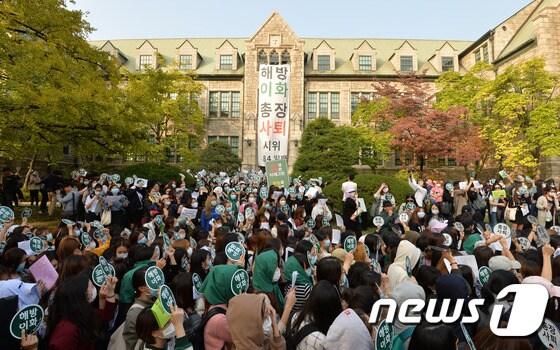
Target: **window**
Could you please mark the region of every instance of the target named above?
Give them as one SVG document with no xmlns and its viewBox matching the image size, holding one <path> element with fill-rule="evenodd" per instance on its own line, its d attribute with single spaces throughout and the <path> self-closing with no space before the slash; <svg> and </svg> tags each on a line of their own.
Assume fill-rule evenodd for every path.
<svg viewBox="0 0 560 350">
<path fill-rule="evenodd" d="M 231 111 L 231 116 L 234 117 L 239 117 L 240 115 L 240 92 L 232 92 L 232 96 L 231 98 L 232 102 Z"/>
<path fill-rule="evenodd" d="M 400 56 L 400 71 L 405 72 L 413 72 L 413 57 L 411 56 Z"/>
<path fill-rule="evenodd" d="M 453 158 L 448 158 L 447 161 L 447 166 L 456 166 L 457 164 L 456 165 L 456 160 Z"/>
<path fill-rule="evenodd" d="M 477 62 L 477 63 L 481 61 L 481 54 L 480 50 L 476 50 L 478 51 L 475 51 L 475 62 Z"/>
<path fill-rule="evenodd" d="M 220 69 L 225 70 L 232 70 L 233 66 L 232 67 L 232 62 L 233 60 L 232 55 L 220 55 Z"/>
<path fill-rule="evenodd" d="M 210 92 L 209 105 L 209 117 L 240 117 L 240 104 L 241 104 L 239 91 L 222 91 L 220 92 Z"/>
<path fill-rule="evenodd" d="M 328 55 L 318 55 L 318 70 L 321 71 L 327 71 L 331 69 L 330 64 L 330 56 Z"/>
<path fill-rule="evenodd" d="M 482 56 L 484 61 L 489 63 L 489 59 L 488 44 L 485 44 L 482 48 Z"/>
<path fill-rule="evenodd" d="M 182 70 L 188 70 L 192 69 L 192 55 L 180 55 L 179 58 L 180 62 L 179 63 L 179 69 Z"/>
<path fill-rule="evenodd" d="M 317 115 L 317 93 L 308 93 L 308 118 L 311 119 L 316 117 Z"/>
<path fill-rule="evenodd" d="M 450 57 L 443 57 L 441 58 L 442 62 L 442 70 L 443 72 L 450 71 L 454 71 L 454 57 Z"/>
<path fill-rule="evenodd" d="M 219 94 L 221 94 L 218 92 L 210 92 L 209 97 L 209 116 L 212 117 L 216 117 L 218 113 Z"/>
<path fill-rule="evenodd" d="M 225 143 L 229 145 L 232 152 L 233 153 L 237 155 L 239 152 L 239 137 L 237 136 L 208 136 L 207 141 L 208 139 L 208 144 L 210 144 L 214 142 L 221 142 Z"/>
<path fill-rule="evenodd" d="M 259 65 L 264 64 L 268 64 L 268 59 L 267 55 L 264 50 L 260 50 L 258 54 L 258 61 Z M 256 68 L 259 69 L 259 67 Z"/>
<path fill-rule="evenodd" d="M 270 54 L 270 64 L 273 65 L 278 65 L 279 63 L 279 56 L 276 50 L 273 50 Z"/>
<path fill-rule="evenodd" d="M 359 104 L 364 101 L 368 101 L 372 99 L 373 94 L 370 92 L 352 92 L 351 95 L 351 114 L 353 114 L 356 110 Z"/>
<path fill-rule="evenodd" d="M 221 92 L 220 95 L 220 117 L 229 117 L 230 115 L 230 93 L 228 92 Z"/>
<path fill-rule="evenodd" d="M 70 146 L 68 145 L 63 145 L 63 154 L 66 155 L 70 155 Z"/>
<path fill-rule="evenodd" d="M 359 58 L 359 70 L 362 71 L 371 71 L 372 69 L 372 56 L 364 56 L 360 55 Z"/>
<path fill-rule="evenodd" d="M 340 94 L 338 92 L 334 92 L 332 93 L 331 94 L 331 118 L 334 119 L 338 119 L 339 117 L 339 105 L 340 107 L 339 98 Z"/>
<path fill-rule="evenodd" d="M 281 64 L 289 64 L 290 62 L 290 53 L 286 50 L 285 49 L 282 53 L 281 58 Z"/>
<path fill-rule="evenodd" d="M 148 67 L 152 67 L 153 60 L 153 56 L 151 55 L 140 55 L 140 68 L 141 70 L 146 68 Z"/>
<path fill-rule="evenodd" d="M 328 117 L 328 93 L 326 92 L 323 92 L 319 93 L 319 117 Z"/>
</svg>

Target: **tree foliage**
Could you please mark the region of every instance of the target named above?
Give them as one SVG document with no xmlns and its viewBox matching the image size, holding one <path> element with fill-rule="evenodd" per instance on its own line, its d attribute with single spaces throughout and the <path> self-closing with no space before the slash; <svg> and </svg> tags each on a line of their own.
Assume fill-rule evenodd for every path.
<svg viewBox="0 0 560 350">
<path fill-rule="evenodd" d="M 466 74 L 447 73 L 438 80 L 439 92 L 437 96 L 437 107 L 443 110 L 460 106 L 468 108 L 464 118 L 473 122 L 479 129 L 483 139 L 490 145 L 495 158 L 503 167 L 533 169 L 538 165 L 539 160 L 543 157 L 560 155 L 560 98 L 557 93 L 558 77 L 546 71 L 543 59 L 534 59 L 511 67 L 494 77 L 488 73 L 488 66 L 478 65 Z"/>
<path fill-rule="evenodd" d="M 121 153 L 131 148 L 137 140 L 145 138 L 139 123 L 139 116 L 129 113 L 124 102 L 125 97 L 118 86 L 120 76 L 115 60 L 106 53 L 95 49 L 88 44 L 86 37 L 93 29 L 83 18 L 83 12 L 68 10 L 63 0 L 48 0 L 26 1 L 5 0 L 0 3 L 0 113 L 2 120 L 0 127 L 0 156 L 11 158 L 38 156 L 54 160 L 62 155 L 63 145 L 70 145 L 75 155 Z"/>
<path fill-rule="evenodd" d="M 201 168 L 211 172 L 218 172 L 223 171 L 230 173 L 238 171 L 241 165 L 241 161 L 237 155 L 232 152 L 229 145 L 221 141 L 217 141 L 209 144 L 207 148 L 202 151 L 200 157 L 200 166 Z"/>
<path fill-rule="evenodd" d="M 357 130 L 349 126 L 337 126 L 331 121 L 325 118 L 319 118 L 307 124 L 303 134 L 301 144 L 293 170 L 294 175 L 309 178 L 317 176 L 321 176 L 326 179 L 340 177 L 352 169 L 352 166 L 358 164 L 360 156 L 360 148 L 363 144 L 363 135 Z"/>
</svg>

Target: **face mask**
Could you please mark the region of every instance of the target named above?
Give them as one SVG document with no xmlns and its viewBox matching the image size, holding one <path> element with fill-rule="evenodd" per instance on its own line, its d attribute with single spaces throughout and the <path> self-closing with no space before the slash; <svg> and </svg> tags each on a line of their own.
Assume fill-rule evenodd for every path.
<svg viewBox="0 0 560 350">
<path fill-rule="evenodd" d="M 90 293 L 87 294 L 87 299 L 88 303 L 91 303 L 96 299 L 97 295 L 97 289 L 95 287 L 91 287 L 93 288 L 89 289 Z"/>
<path fill-rule="evenodd" d="M 315 255 L 308 255 L 308 261 L 311 266 L 315 266 L 315 265 L 317 261 L 317 256 Z"/>
<path fill-rule="evenodd" d="M 95 195 L 98 195 L 98 197 L 101 193 L 101 191 L 95 191 Z"/>
<path fill-rule="evenodd" d="M 146 244 L 147 242 L 147 238 L 144 236 L 143 238 L 137 241 L 139 245 L 140 244 Z"/>
<path fill-rule="evenodd" d="M 327 239 L 323 241 L 323 248 L 325 249 L 329 249 L 331 244 L 331 241 L 328 239 Z"/>
<path fill-rule="evenodd" d="M 268 222 L 262 222 L 260 226 L 261 230 L 262 229 L 270 230 L 270 226 Z"/>
<path fill-rule="evenodd" d="M 265 206 L 266 209 L 270 209 L 271 207 L 271 205 L 267 203 Z"/>
<path fill-rule="evenodd" d="M 176 184 L 173 183 L 171 186 L 172 188 L 176 188 Z"/>
<path fill-rule="evenodd" d="M 118 195 L 119 191 L 119 189 L 117 188 L 113 188 L 112 190 L 111 188 L 111 192 L 114 196 Z"/>
<path fill-rule="evenodd" d="M 282 206 L 283 206 L 287 203 L 286 202 L 285 200 L 281 200 L 280 202 L 279 200 L 279 204 Z"/>
<path fill-rule="evenodd" d="M 281 277 L 281 273 L 279 268 L 276 268 L 273 278 L 273 282 L 277 282 L 280 278 Z"/>
<path fill-rule="evenodd" d="M 231 197 L 231 200 L 236 200 L 237 198 L 237 196 L 235 195 L 231 195 L 230 199 Z"/>
<path fill-rule="evenodd" d="M 193 248 L 191 247 L 190 246 L 187 250 L 187 254 L 189 258 L 191 257 L 193 252 Z"/>
<path fill-rule="evenodd" d="M 174 324 L 169 323 L 162 331 L 162 338 L 165 339 L 171 339 L 175 337 L 176 332 L 175 331 L 175 327 L 172 325 Z"/>
<path fill-rule="evenodd" d="M 23 262 L 19 264 L 16 269 L 16 272 L 20 273 L 24 271 L 25 270 L 25 266 L 26 264 L 27 263 Z"/>
<path fill-rule="evenodd" d="M 433 210 L 432 211 L 433 216 L 434 215 L 438 215 L 439 214 L 439 210 L 437 209 Z"/>
<path fill-rule="evenodd" d="M 117 253 L 116 257 L 119 259 L 126 259 L 128 257 L 128 253 L 127 252 L 125 253 Z"/>
<path fill-rule="evenodd" d="M 166 206 L 170 206 L 171 202 L 172 201 L 165 201 L 164 204 Z"/>
<path fill-rule="evenodd" d="M 52 233 L 48 233 L 46 236 L 46 240 L 48 241 L 52 241 L 53 240 L 53 236 Z"/>
<path fill-rule="evenodd" d="M 196 202 L 192 202 L 191 205 L 192 208 L 197 208 L 198 206 L 198 202 L 194 201 Z"/>
<path fill-rule="evenodd" d="M 248 202 L 252 204 L 253 203 L 255 203 L 255 198 L 253 197 L 249 197 Z"/>
<path fill-rule="evenodd" d="M 211 206 L 215 207 L 217 205 L 217 201 L 216 200 L 212 200 L 211 202 Z"/>
<path fill-rule="evenodd" d="M 263 322 L 263 331 L 266 337 L 272 333 L 272 323 L 270 317 L 271 316 L 266 316 L 266 317 Z"/>
<path fill-rule="evenodd" d="M 420 219 L 424 218 L 426 214 L 425 212 L 418 212 L 417 214 Z"/>
</svg>

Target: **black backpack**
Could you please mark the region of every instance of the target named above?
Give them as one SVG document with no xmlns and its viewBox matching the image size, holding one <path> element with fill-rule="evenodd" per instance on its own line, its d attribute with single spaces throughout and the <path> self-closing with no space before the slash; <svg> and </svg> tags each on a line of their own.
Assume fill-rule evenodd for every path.
<svg viewBox="0 0 560 350">
<path fill-rule="evenodd" d="M 205 350 L 204 339 L 204 330 L 207 323 L 213 316 L 220 314 L 226 314 L 226 309 L 219 307 L 214 307 L 202 316 L 202 321 L 197 324 L 193 325 L 189 329 L 187 336 L 189 340 L 192 344 L 194 350 Z"/>
<path fill-rule="evenodd" d="M 295 350 L 300 342 L 306 337 L 312 333 L 318 331 L 320 331 L 318 327 L 311 323 L 309 323 L 297 331 L 293 331 L 287 332 L 286 337 L 286 350 Z"/>
</svg>

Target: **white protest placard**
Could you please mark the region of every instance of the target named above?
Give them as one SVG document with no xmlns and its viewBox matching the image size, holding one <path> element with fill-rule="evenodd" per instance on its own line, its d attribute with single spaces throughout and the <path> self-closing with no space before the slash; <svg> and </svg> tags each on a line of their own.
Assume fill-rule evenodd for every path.
<svg viewBox="0 0 560 350">
<path fill-rule="evenodd" d="M 148 184 L 148 180 L 143 178 L 136 178 L 135 183 L 134 181 L 134 186 L 138 187 L 139 188 L 146 188 Z"/>
<path fill-rule="evenodd" d="M 465 190 L 467 185 L 467 182 L 465 181 L 461 182 L 459 182 L 459 189 L 461 190 Z"/>
<path fill-rule="evenodd" d="M 367 212 L 367 210 L 365 202 L 363 198 L 358 198 L 358 200 L 359 208 L 360 208 L 362 212 Z"/>
<path fill-rule="evenodd" d="M 183 208 L 180 215 L 181 217 L 185 217 L 189 219 L 193 220 L 196 218 L 197 214 L 197 209 L 185 208 Z"/>
<path fill-rule="evenodd" d="M 344 223 L 343 219 L 339 214 L 335 214 L 336 224 L 339 227 L 344 227 Z"/>
<path fill-rule="evenodd" d="M 258 160 L 259 166 L 265 166 L 266 162 L 283 159 L 287 160 L 288 156 L 289 143 L 288 139 L 290 114 L 289 102 L 290 92 L 290 65 L 275 65 L 261 64 L 259 67 L 259 86 L 257 135 L 258 141 Z"/>
<path fill-rule="evenodd" d="M 340 242 L 341 236 L 341 231 L 338 229 L 332 229 L 332 244 L 338 244 Z"/>
<path fill-rule="evenodd" d="M 459 255 L 454 257 L 458 265 L 462 265 L 469 266 L 472 270 L 474 274 L 475 279 L 478 279 L 478 272 L 479 270 L 476 259 L 474 255 Z"/>
</svg>

